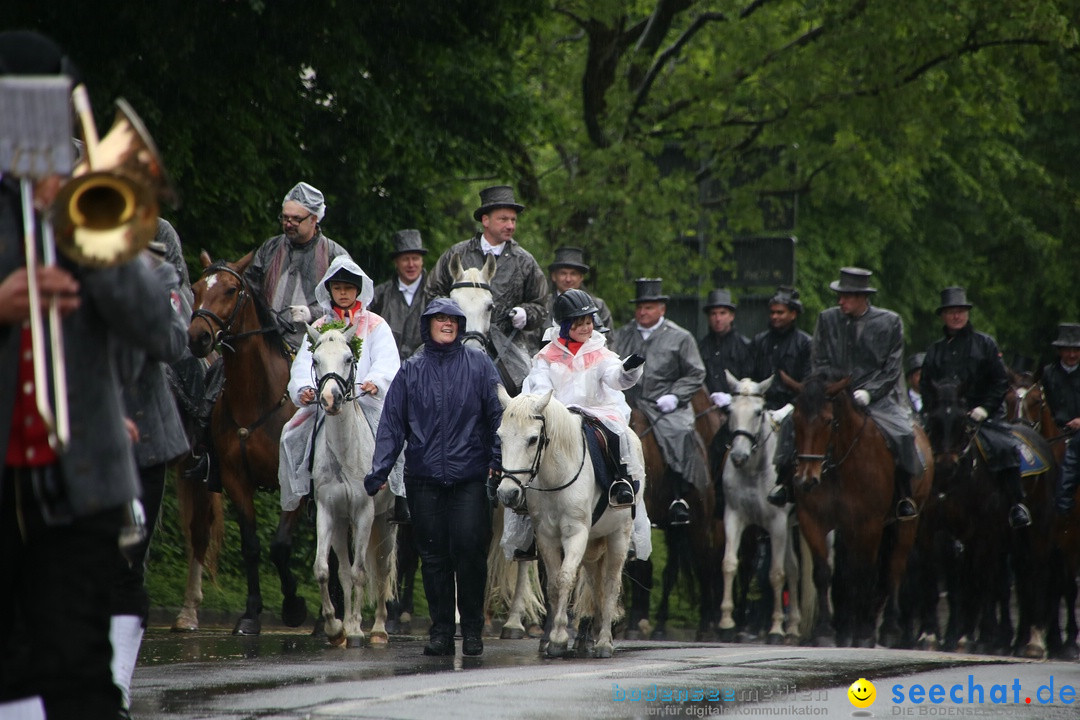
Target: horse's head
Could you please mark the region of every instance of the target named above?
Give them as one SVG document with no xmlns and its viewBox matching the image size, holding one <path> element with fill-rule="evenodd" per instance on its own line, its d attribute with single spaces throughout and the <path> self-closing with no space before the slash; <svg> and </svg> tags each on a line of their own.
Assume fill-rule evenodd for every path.
<svg viewBox="0 0 1080 720">
<path fill-rule="evenodd" d="M 954 469 L 967 450 L 970 439 L 966 404 L 960 383 L 954 379 L 931 383 L 934 390 L 932 400 L 927 409 L 927 432 L 934 453 L 935 465 L 943 474 L 947 474 Z"/>
<path fill-rule="evenodd" d="M 463 345 L 472 346 L 487 351 L 487 338 L 490 328 L 493 303 L 490 281 L 496 273 L 496 261 L 494 255 L 488 255 L 482 268 L 463 268 L 459 254 L 455 254 L 450 260 L 450 268 L 452 283 L 449 295 L 462 310 L 466 319 L 466 331 L 462 339 Z"/>
<path fill-rule="evenodd" d="M 308 326 L 307 331 L 314 345 L 312 353 L 312 372 L 320 405 L 328 415 L 336 415 L 344 409 L 346 403 L 352 399 L 356 370 L 356 357 L 353 352 L 352 341 L 356 332 L 356 325 L 350 325 L 345 330 L 331 329 L 321 333 L 318 329 Z"/>
<path fill-rule="evenodd" d="M 254 255 L 250 253 L 234 263 L 222 261 L 212 262 L 209 255 L 204 250 L 199 256 L 205 270 L 199 280 L 192 285 L 194 310 L 188 329 L 188 344 L 192 354 L 198 357 L 206 357 L 218 342 L 233 333 L 239 317 L 252 298 L 246 281 L 243 276 Z"/>
<path fill-rule="evenodd" d="M 795 483 L 806 491 L 820 483 L 830 457 L 830 446 L 837 423 L 837 402 L 849 402 L 842 393 L 850 382 L 849 376 L 830 383 L 825 376 L 814 374 L 803 383 L 793 386 L 800 392 L 796 398 L 793 415 L 797 461 Z"/>
<path fill-rule="evenodd" d="M 765 407 L 765 394 L 774 380 L 773 376 L 760 383 L 747 379 L 738 380 L 729 371 L 725 370 L 728 385 L 732 390 L 732 402 L 728 409 L 728 426 L 732 436 L 729 457 L 736 467 L 742 467 L 764 441 L 769 431 L 769 420 Z"/>
<path fill-rule="evenodd" d="M 543 395 L 520 395 L 512 399 L 501 385 L 498 391 L 504 410 L 498 433 L 501 442 L 502 462 L 502 476 L 497 492 L 499 500 L 507 507 L 518 508 L 525 502 L 525 486 L 535 480 L 540 468 L 541 456 L 549 440 L 545 412 L 552 397 L 552 390 Z"/>
</svg>

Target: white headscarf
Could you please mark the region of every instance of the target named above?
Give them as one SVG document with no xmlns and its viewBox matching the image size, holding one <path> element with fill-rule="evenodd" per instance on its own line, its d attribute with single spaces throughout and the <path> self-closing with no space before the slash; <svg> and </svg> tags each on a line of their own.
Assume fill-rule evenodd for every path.
<svg viewBox="0 0 1080 720">
<path fill-rule="evenodd" d="M 326 208 L 323 194 L 316 188 L 304 182 L 300 182 L 288 192 L 283 201 L 283 206 L 286 202 L 294 201 L 299 203 L 312 213 L 316 215 L 318 221 L 322 220 L 325 214 Z"/>
</svg>

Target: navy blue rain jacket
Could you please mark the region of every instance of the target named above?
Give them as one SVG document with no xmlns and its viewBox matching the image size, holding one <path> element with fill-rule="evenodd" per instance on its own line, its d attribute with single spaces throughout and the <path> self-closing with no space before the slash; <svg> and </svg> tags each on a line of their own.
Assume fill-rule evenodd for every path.
<svg viewBox="0 0 1080 720">
<path fill-rule="evenodd" d="M 377 435 L 372 471 L 364 482 L 369 492 L 386 482 L 390 471 L 405 442 L 405 476 L 407 481 L 447 485 L 486 477 L 489 469 L 502 460 L 496 433 L 503 410 L 497 394 L 499 375 L 492 361 L 481 351 L 463 346 L 461 342 L 466 330 L 465 317 L 456 303 L 448 298 L 436 298 L 429 303 L 421 318 L 420 328 L 424 350 L 412 356 L 402 364 L 386 395 Z M 454 342 L 446 345 L 435 343 L 430 336 L 430 318 L 439 312 L 459 317 L 459 332 Z"/>
</svg>

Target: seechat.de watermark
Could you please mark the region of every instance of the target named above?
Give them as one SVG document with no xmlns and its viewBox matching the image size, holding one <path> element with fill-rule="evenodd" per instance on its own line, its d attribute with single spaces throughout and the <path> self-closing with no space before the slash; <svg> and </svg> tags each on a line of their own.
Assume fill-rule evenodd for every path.
<svg viewBox="0 0 1080 720">
<path fill-rule="evenodd" d="M 937 713 L 923 711 L 930 709 L 951 709 L 943 706 L 1017 705 L 1042 705 L 1057 704 L 1070 705 L 1076 703 L 1080 690 L 1071 684 L 1055 682 L 1054 675 L 1033 690 L 1024 688 L 1020 680 L 1015 678 L 1009 683 L 998 683 L 987 685 L 977 682 L 973 674 L 969 674 L 966 681 L 950 684 L 895 684 L 890 687 L 890 700 L 893 704 L 892 715 L 928 715 Z"/>
</svg>

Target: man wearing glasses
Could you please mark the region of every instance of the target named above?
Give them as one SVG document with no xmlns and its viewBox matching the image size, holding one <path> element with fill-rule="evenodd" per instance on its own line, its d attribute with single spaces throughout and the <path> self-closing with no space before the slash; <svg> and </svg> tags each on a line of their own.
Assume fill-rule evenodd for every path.
<svg viewBox="0 0 1080 720">
<path fill-rule="evenodd" d="M 284 199 L 279 217 L 284 232 L 269 239 L 256 252 L 245 274 L 254 292 L 261 296 L 279 319 L 283 337 L 294 351 L 298 348 L 304 334 L 304 324 L 323 313 L 315 296 L 315 289 L 334 258 L 348 253 L 342 246 L 322 234 L 319 224 L 324 217 L 326 208 L 323 193 L 305 182 L 300 182 L 290 190 Z"/>
</svg>

